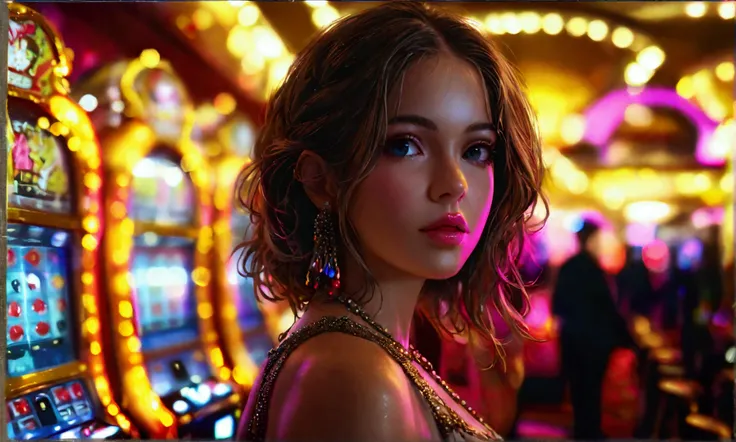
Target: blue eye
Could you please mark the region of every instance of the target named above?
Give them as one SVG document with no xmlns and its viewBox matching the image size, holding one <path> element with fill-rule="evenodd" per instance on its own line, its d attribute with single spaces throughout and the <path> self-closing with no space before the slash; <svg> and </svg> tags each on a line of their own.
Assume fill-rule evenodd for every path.
<svg viewBox="0 0 736 442">
<path fill-rule="evenodd" d="M 482 143 L 477 144 L 473 145 L 465 151 L 463 157 L 468 160 L 471 161 L 484 164 L 492 164 L 494 157 L 494 152 L 493 147 Z"/>
<path fill-rule="evenodd" d="M 385 152 L 387 154 L 396 157 L 410 157 L 419 155 L 422 153 L 414 139 L 409 137 L 390 140 L 386 143 Z"/>
</svg>

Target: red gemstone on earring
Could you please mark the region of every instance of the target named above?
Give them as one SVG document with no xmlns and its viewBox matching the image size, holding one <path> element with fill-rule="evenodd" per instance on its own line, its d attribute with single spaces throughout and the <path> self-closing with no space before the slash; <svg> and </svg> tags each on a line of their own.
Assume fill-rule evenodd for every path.
<svg viewBox="0 0 736 442">
<path fill-rule="evenodd" d="M 331 284 L 333 290 L 336 290 L 340 288 L 340 280 L 336 279 L 334 279 Z"/>
</svg>

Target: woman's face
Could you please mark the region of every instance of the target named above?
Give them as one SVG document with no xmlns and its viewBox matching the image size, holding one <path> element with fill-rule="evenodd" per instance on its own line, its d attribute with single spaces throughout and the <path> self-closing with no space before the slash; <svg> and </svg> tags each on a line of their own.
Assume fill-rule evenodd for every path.
<svg viewBox="0 0 736 442">
<path fill-rule="evenodd" d="M 359 186 L 349 214 L 360 240 L 364 259 L 374 274 L 399 273 L 427 279 L 446 279 L 455 275 L 463 266 L 478 243 L 490 212 L 494 189 L 493 154 L 497 135 L 487 103 L 487 95 L 479 72 L 470 64 L 452 55 L 443 53 L 422 60 L 413 65 L 389 97 L 387 139 L 377 166 Z"/>
</svg>

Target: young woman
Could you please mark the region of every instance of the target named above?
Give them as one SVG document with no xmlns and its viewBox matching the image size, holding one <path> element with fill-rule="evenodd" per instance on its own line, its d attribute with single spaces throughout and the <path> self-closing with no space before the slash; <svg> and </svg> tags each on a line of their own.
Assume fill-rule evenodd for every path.
<svg viewBox="0 0 736 442">
<path fill-rule="evenodd" d="M 543 168 L 540 143 L 532 111 L 513 68 L 484 36 L 465 21 L 415 2 L 389 2 L 341 20 L 329 28 L 298 55 L 285 81 L 270 102 L 252 162 L 241 177 L 241 197 L 253 220 L 252 234 L 243 245 L 242 273 L 263 288 L 269 300 L 287 300 L 295 311 L 305 311 L 269 358 L 252 392 L 239 429 L 239 439 L 291 441 L 488 440 L 499 437 L 437 377 L 426 361 L 408 345 L 412 315 L 418 307 L 443 331 L 472 333 L 493 344 L 502 358 L 502 342 L 495 338 L 490 312 L 494 307 L 515 331 L 528 336 L 521 313 L 511 306 L 506 289 L 521 283 L 515 263 L 529 210 L 539 198 Z"/>
</svg>

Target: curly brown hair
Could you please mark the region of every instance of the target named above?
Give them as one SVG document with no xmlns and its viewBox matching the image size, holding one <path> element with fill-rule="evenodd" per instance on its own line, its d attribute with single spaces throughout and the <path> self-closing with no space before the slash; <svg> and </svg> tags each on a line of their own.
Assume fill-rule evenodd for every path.
<svg viewBox="0 0 736 442">
<path fill-rule="evenodd" d="M 498 152 L 494 168 L 495 189 L 492 210 L 478 245 L 458 274 L 445 281 L 428 281 L 422 295 L 422 311 L 441 332 L 472 332 L 493 342 L 500 355 L 504 354 L 486 306 L 493 305 L 513 330 L 531 339 L 523 317 L 528 307 L 528 296 L 516 265 L 522 249 L 529 216 L 539 200 L 548 205 L 541 193 L 544 167 L 536 120 L 518 74 L 492 42 L 462 18 L 417 2 L 393 1 L 338 20 L 298 54 L 285 79 L 268 104 L 265 123 L 255 145 L 253 160 L 239 176 L 238 197 L 251 216 L 252 230 L 238 249 L 243 250 L 239 266 L 242 276 L 253 278 L 255 286 L 266 288 L 260 295 L 270 301 L 287 300 L 295 312 L 304 308 L 314 294 L 304 283 L 313 250 L 313 223 L 318 211 L 294 177 L 296 162 L 304 150 L 315 152 L 327 163 L 339 184 L 335 204 L 339 246 L 342 254 L 350 254 L 366 271 L 369 290 L 376 285 L 361 257 L 357 235 L 346 214 L 357 187 L 370 174 L 379 157 L 386 138 L 388 95 L 410 66 L 419 59 L 448 51 L 476 67 L 483 79 L 492 113 L 499 129 Z M 448 320 L 452 327 L 443 326 L 440 316 Z"/>
</svg>

